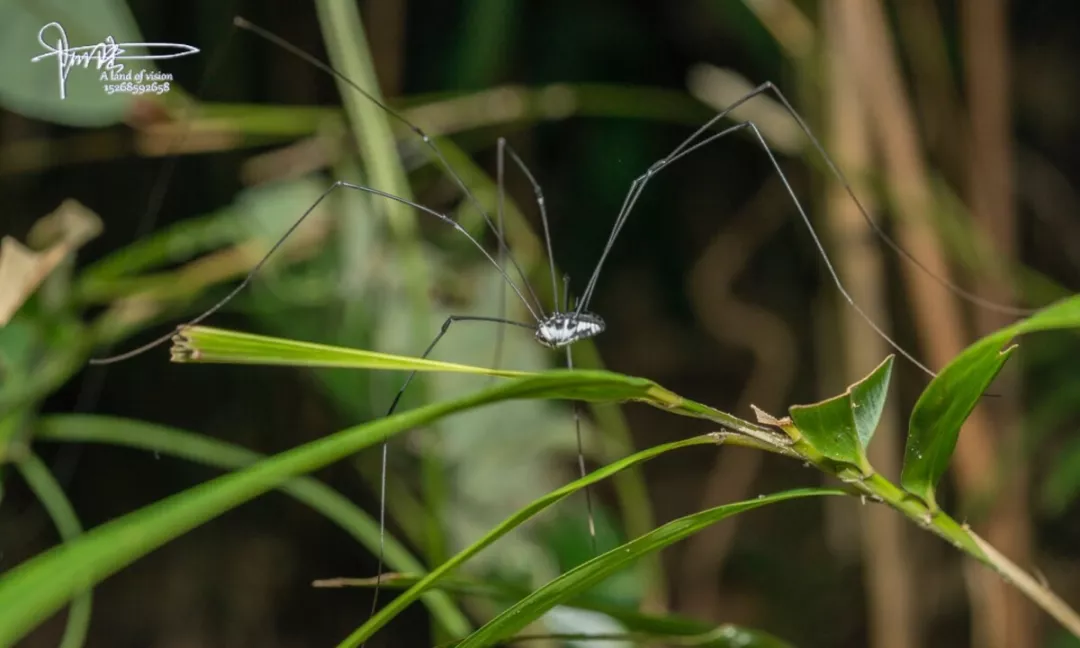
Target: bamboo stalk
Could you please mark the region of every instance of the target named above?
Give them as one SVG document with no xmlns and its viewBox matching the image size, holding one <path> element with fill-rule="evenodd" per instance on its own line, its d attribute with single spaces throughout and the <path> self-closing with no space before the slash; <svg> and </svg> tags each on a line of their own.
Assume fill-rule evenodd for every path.
<svg viewBox="0 0 1080 648">
<path fill-rule="evenodd" d="M 918 579 L 904 521 L 881 507 L 862 507 L 859 513 L 869 627 L 869 645 L 878 648 L 912 648 L 922 645 L 919 618 L 914 609 L 914 582 Z M 861 197 L 870 195 L 861 181 L 872 165 L 867 111 L 856 85 L 852 82 L 850 32 L 856 27 L 844 0 L 833 0 L 824 6 L 827 90 L 829 94 L 830 149 Z M 887 290 L 884 264 L 871 230 L 842 186 L 833 183 L 828 190 L 826 215 L 834 243 L 834 258 L 853 298 L 875 322 L 888 323 Z M 865 375 L 890 351 L 884 341 L 849 308 L 841 308 L 845 376 Z M 886 405 L 873 443 L 868 449 L 868 456 L 877 469 L 888 475 L 898 475 L 901 467 L 899 417 L 895 400 Z M 868 199 L 864 204 L 872 211 L 875 207 Z"/>
<path fill-rule="evenodd" d="M 1006 261 L 995 266 L 999 268 L 1013 267 L 1017 254 L 1015 201 L 1012 178 L 1011 116 L 1009 106 L 1009 63 L 1007 49 L 1006 4 L 1004 0 L 966 0 L 960 3 L 969 118 L 971 129 L 967 160 L 967 198 L 974 226 L 983 230 Z M 1030 563 L 1033 539 L 1028 509 L 1028 467 L 1022 453 L 1015 453 L 1006 484 L 996 470 L 993 507 L 983 525 L 989 543 L 1023 563 Z M 986 624 L 987 635 L 977 644 L 1000 648 L 1032 648 L 1039 645 L 1033 607 L 1015 588 L 990 587 L 987 595 L 993 598 L 986 611 L 995 618 Z M 1000 397 L 982 406 L 992 411 L 1000 448 L 1021 448 L 1019 385 L 1017 367 L 1012 366 L 997 379 L 994 390 Z M 986 268 L 975 281 L 979 294 L 999 302 L 1009 301 L 1010 293 L 1002 271 Z M 974 319 L 981 335 L 1010 324 L 1009 318 L 980 309 Z M 977 588 L 993 577 L 980 570 L 967 576 Z M 988 494 L 968 492 L 967 498 Z"/>
</svg>

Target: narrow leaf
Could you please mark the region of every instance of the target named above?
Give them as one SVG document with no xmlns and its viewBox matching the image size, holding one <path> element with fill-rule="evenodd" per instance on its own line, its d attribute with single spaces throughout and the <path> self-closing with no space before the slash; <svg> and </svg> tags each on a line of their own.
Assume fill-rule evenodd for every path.
<svg viewBox="0 0 1080 648">
<path fill-rule="evenodd" d="M 726 624 L 716 627 L 703 622 L 673 614 L 655 615 L 643 613 L 633 608 L 595 600 L 585 594 L 562 605 L 603 614 L 619 622 L 624 628 L 654 641 L 667 639 L 673 644 L 684 645 L 691 639 L 694 645 L 739 648 L 791 648 L 789 643 L 762 631 Z M 478 596 L 501 602 L 516 602 L 531 594 L 528 589 L 504 583 L 489 582 L 458 576 L 447 576 L 433 586 L 439 590 L 461 596 Z M 328 588 L 346 587 L 373 588 L 378 579 L 380 588 L 387 590 L 404 590 L 417 584 L 423 576 L 416 574 L 393 574 L 383 574 L 380 579 L 370 578 L 355 579 L 345 578 L 327 579 L 313 582 L 313 586 Z M 676 637 L 682 640 L 671 641 Z"/>
<path fill-rule="evenodd" d="M 516 398 L 542 398 L 561 394 L 577 385 L 609 384 L 623 388 L 623 393 L 641 379 L 620 379 L 612 373 L 592 372 L 585 376 L 564 372 L 520 379 L 452 401 L 432 405 L 348 429 L 266 459 L 246 469 L 225 475 L 160 501 L 98 527 L 69 542 L 44 553 L 6 572 L 0 579 L 0 645 L 11 645 L 85 588 L 97 584 L 115 572 L 180 535 L 272 489 L 278 488 L 294 477 L 317 470 L 404 431 L 427 425 L 451 414 L 490 403 Z"/>
<path fill-rule="evenodd" d="M 920 397 L 911 415 L 901 478 L 902 488 L 922 499 L 931 509 L 936 509 L 935 487 L 946 469 L 954 451 L 961 427 L 1016 347 L 1001 352 L 993 348 L 987 348 L 986 353 L 970 356 L 962 363 L 949 365 L 956 368 L 949 374 L 947 381 L 935 382 Z"/>
<path fill-rule="evenodd" d="M 660 550 L 728 517 L 773 503 L 810 496 L 829 495 L 844 495 L 845 491 L 834 489 L 799 489 L 717 507 L 672 521 L 643 536 L 599 556 L 570 571 L 537 590 L 499 615 L 459 644 L 457 648 L 476 648 L 494 645 L 514 635 L 557 605 L 569 600 L 643 556 Z"/>
<path fill-rule="evenodd" d="M 729 430 L 760 440 L 758 448 L 792 455 L 784 450 L 791 440 L 767 427 L 749 422 L 701 403 L 686 399 L 649 380 L 596 370 L 554 370 L 540 374 L 478 367 L 292 340 L 193 325 L 182 329 L 174 339 L 173 361 L 181 363 L 220 363 L 315 367 L 361 368 L 377 370 L 439 371 L 512 377 L 530 376 L 537 379 L 517 383 L 510 398 L 537 398 L 564 399 L 594 402 L 621 402 L 636 400 L 679 415 L 709 420 Z"/>
<path fill-rule="evenodd" d="M 712 436 L 702 436 L 653 447 L 608 465 L 557 489 L 534 501 L 513 514 L 479 540 L 434 569 L 404 593 L 393 600 L 338 645 L 344 647 L 359 646 L 427 590 L 435 586 L 462 564 L 501 537 L 547 508 L 585 487 L 608 477 L 626 468 L 669 451 L 694 445 L 711 444 L 717 442 Z"/>
<path fill-rule="evenodd" d="M 508 377 L 524 376 L 529 374 L 517 371 L 490 369 L 458 364 L 306 342 L 200 326 L 181 329 L 175 337 L 171 352 L 173 361 L 179 363 L 218 363 L 389 370 L 422 371 L 442 371 Z"/>
<path fill-rule="evenodd" d="M 17 464 L 19 471 L 54 523 L 63 541 L 70 541 L 82 534 L 82 526 L 70 502 L 62 488 L 43 461 L 34 454 L 30 454 Z M 69 611 L 64 633 L 60 643 L 60 648 L 78 648 L 84 645 L 90 622 L 92 603 L 92 591 L 88 588 L 74 596 Z"/>
<path fill-rule="evenodd" d="M 953 454 L 962 425 L 1015 348 L 1002 350 L 1017 335 L 1039 331 L 1080 327 L 1080 296 L 1074 296 L 1058 302 L 1026 319 L 986 336 L 962 352 L 934 378 L 918 400 L 910 419 L 901 484 L 909 492 L 919 497 L 931 507 L 936 509 L 935 488 L 943 475 Z"/>
<path fill-rule="evenodd" d="M 47 441 L 106 444 L 129 447 L 231 470 L 252 465 L 266 456 L 226 442 L 194 433 L 136 420 L 96 415 L 53 415 L 39 419 L 34 435 L 35 441 Z M 420 572 L 425 567 L 390 534 L 381 535 L 378 523 L 345 496 L 314 478 L 302 477 L 283 483 L 280 490 L 322 514 L 374 553 L 381 548 L 386 562 L 391 568 Z M 433 617 L 449 634 L 458 635 L 467 633 L 471 627 L 469 621 L 444 592 L 432 592 L 422 598 Z"/>
</svg>

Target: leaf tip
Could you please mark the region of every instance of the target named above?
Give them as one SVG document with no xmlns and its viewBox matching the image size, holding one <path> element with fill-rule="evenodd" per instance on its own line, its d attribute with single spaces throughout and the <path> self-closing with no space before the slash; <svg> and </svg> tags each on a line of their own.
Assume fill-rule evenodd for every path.
<svg viewBox="0 0 1080 648">
<path fill-rule="evenodd" d="M 193 345 L 191 337 L 185 333 L 185 329 L 181 327 L 171 339 L 172 345 L 170 348 L 170 362 L 181 363 L 198 362 L 202 357 L 201 351 Z"/>
</svg>

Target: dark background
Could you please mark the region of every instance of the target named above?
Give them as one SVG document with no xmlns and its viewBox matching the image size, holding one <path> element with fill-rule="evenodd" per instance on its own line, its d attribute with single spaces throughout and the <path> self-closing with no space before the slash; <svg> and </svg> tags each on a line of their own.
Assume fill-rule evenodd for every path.
<svg viewBox="0 0 1080 648">
<path fill-rule="evenodd" d="M 816 37 L 813 52 L 798 60 L 762 19 L 765 3 L 710 0 L 676 2 L 361 1 L 360 5 L 383 92 L 398 106 L 505 85 L 602 84 L 641 90 L 594 109 L 603 115 L 521 120 L 464 129 L 452 139 L 493 175 L 495 138 L 506 135 L 534 171 L 547 197 L 556 261 L 582 292 L 630 183 L 714 112 L 687 94 L 687 72 L 700 62 L 734 70 L 753 83 L 775 81 L 829 145 L 832 83 L 823 62 L 832 45 L 822 17 L 832 2 L 778 2 L 803 16 Z M 764 154 L 751 138 L 735 135 L 696 153 L 652 180 L 613 250 L 591 306 L 609 325 L 596 344 L 607 368 L 649 378 L 684 395 L 750 418 L 749 401 L 775 412 L 837 393 L 881 359 L 852 370 L 850 319 Z M 719 531 L 696 580 L 683 545 L 664 554 L 668 608 L 715 623 L 735 621 L 807 646 L 992 645 L 986 637 L 1014 636 L 1013 646 L 1074 646 L 1039 612 L 1013 618 L 972 604 L 981 588 L 949 546 L 904 525 L 901 555 L 869 550 L 862 508 L 809 502 L 762 510 Z M 915 143 L 935 182 L 952 189 L 960 203 L 935 198 L 932 217 L 950 209 L 975 234 L 993 231 L 979 216 L 978 148 L 969 126 L 987 106 L 971 101 L 971 12 L 1001 12 L 1006 29 L 993 43 L 1009 65 L 992 72 L 1005 87 L 1007 176 L 1013 183 L 1008 241 L 1019 263 L 1051 280 L 1018 288 L 1028 306 L 1044 303 L 1078 286 L 1077 153 L 1077 4 L 1063 1 L 962 3 L 906 0 L 882 3 L 916 124 Z M 314 578 L 373 575 L 375 559 L 316 513 L 273 493 L 199 528 L 104 582 L 97 590 L 90 646 L 301 646 L 336 642 L 367 617 L 368 592 L 311 589 Z M 102 217 L 106 229 L 77 256 L 80 268 L 155 230 L 232 205 L 243 188 L 243 163 L 298 138 L 255 141 L 169 160 L 139 155 L 140 130 L 121 124 L 104 128 L 92 163 L 79 163 L 78 130 L 3 111 L 0 142 L 6 149 L 1 232 L 22 239 L 35 221 L 72 196 Z M 106 371 L 82 371 L 41 403 L 41 411 L 107 413 L 176 426 L 273 454 L 380 414 L 401 376 L 336 378 L 357 396 L 344 399 L 309 372 L 241 367 L 168 365 L 160 349 Z M 994 418 L 994 470 L 988 505 L 984 493 L 946 485 L 945 507 L 978 524 L 1031 531 L 1021 566 L 1038 566 L 1067 601 L 1080 601 L 1080 527 L 1074 486 L 1046 495 L 1048 480 L 1077 483 L 1076 399 L 1043 406 L 1059 385 L 1076 383 L 1074 335 L 1054 334 L 1027 341 L 1002 391 L 1013 409 Z M 326 55 L 315 9 L 306 3 L 130 3 L 145 39 L 195 44 L 203 53 L 169 63 L 178 85 L 208 103 L 283 105 L 339 105 L 335 80 L 247 33 L 228 33 L 237 12 L 324 60 Z M 175 459 L 115 447 L 42 444 L 40 448 L 88 528 L 212 477 L 218 472 Z M 725 449 L 726 465 L 709 449 L 668 455 L 645 466 L 647 490 L 658 523 L 716 504 L 821 480 L 790 462 Z M 263 292 L 211 320 L 214 325 L 338 343 L 345 311 L 325 291 L 302 307 L 291 301 L 302 288 Z M 0 570 L 55 543 L 51 523 L 13 472 L 5 472 L 0 517 Z M 435 267 L 430 294 L 441 310 L 467 306 L 492 284 L 474 281 L 482 265 L 474 251 L 426 223 L 422 233 Z M 933 367 L 936 335 L 912 306 L 910 280 L 895 255 L 872 252 L 885 277 L 875 288 L 901 344 Z M 829 178 L 820 162 L 780 153 L 780 161 L 833 250 L 842 255 L 844 238 L 827 228 Z M 587 548 L 578 502 L 567 504 L 531 542 L 559 562 L 575 562 Z M 709 430 L 701 423 L 630 405 L 624 408 L 637 449 Z M 318 475 L 375 514 L 375 449 L 357 464 L 343 462 Z M 981 292 L 1013 261 L 998 250 L 981 266 L 945 244 L 956 280 Z M 373 645 L 429 645 L 430 634 L 423 608 L 416 606 L 380 634 Z M 861 189 L 874 196 L 878 215 L 896 233 L 887 156 L 875 153 Z M 413 173 L 416 197 L 443 210 L 457 206 L 456 188 L 429 165 Z M 902 613 L 915 643 L 887 643 L 872 612 L 883 591 Z M 909 363 L 897 361 L 893 390 L 901 422 L 928 378 Z M 331 286 L 347 269 L 344 254 L 331 250 L 292 266 Z M 551 479 L 560 484 L 574 475 L 571 428 L 560 409 L 565 438 L 547 451 Z M 394 448 L 396 474 L 419 495 L 417 444 Z M 380 310 L 395 293 L 385 288 L 366 303 L 364 322 L 373 330 L 387 325 Z M 509 192 L 537 227 L 528 184 L 510 170 Z M 490 361 L 491 346 L 477 354 L 448 339 L 445 356 L 477 365 Z M 45 161 L 25 164 L 13 142 L 51 142 Z M 615 495 L 604 485 L 595 492 L 616 533 L 623 533 Z M 34 633 L 25 645 L 54 645 L 62 629 L 59 617 Z M 987 323 L 971 308 L 963 311 L 962 340 L 973 341 Z M 171 175 L 161 211 L 146 207 L 163 172 Z M 219 285 L 181 307 L 195 314 L 224 293 Z M 899 567 L 909 580 L 873 587 L 870 575 Z M 425 153 L 402 134 L 405 159 L 421 164 Z M 870 102 L 870 89 L 849 74 L 857 101 Z M 374 349 L 379 337 L 356 331 L 350 340 Z M 514 480 L 518 471 L 503 453 L 501 479 Z M 147 339 L 175 323 L 170 319 L 135 337 Z M 711 280 L 708 262 L 735 267 Z M 468 514 L 450 505 L 440 510 L 444 519 Z M 1028 413 L 1047 410 L 1036 427 Z M 1026 448 L 1012 464 L 1008 448 Z M 420 345 L 391 350 L 419 354 Z"/>
</svg>

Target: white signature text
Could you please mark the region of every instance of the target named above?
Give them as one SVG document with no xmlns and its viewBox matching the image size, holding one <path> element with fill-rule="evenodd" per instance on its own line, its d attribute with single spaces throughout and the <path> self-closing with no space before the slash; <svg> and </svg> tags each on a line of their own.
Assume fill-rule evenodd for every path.
<svg viewBox="0 0 1080 648">
<path fill-rule="evenodd" d="M 52 57 L 57 58 L 60 94 L 61 99 L 66 98 L 66 83 L 70 70 L 77 66 L 88 69 L 93 62 L 102 73 L 102 80 L 119 81 L 133 80 L 130 72 L 126 72 L 123 64 L 118 61 L 171 59 L 197 53 L 199 49 L 188 45 L 172 43 L 116 43 L 111 35 L 98 44 L 76 47 L 69 47 L 66 33 L 60 23 L 52 22 L 42 27 L 38 35 L 39 43 L 48 51 L 30 59 L 34 63 Z M 142 71 L 137 74 L 140 81 L 145 75 L 148 80 L 171 79 L 171 75 Z M 126 54 L 127 49 L 141 48 L 149 51 L 166 50 L 160 53 L 140 55 Z M 114 89 L 109 93 L 120 91 Z"/>
</svg>

